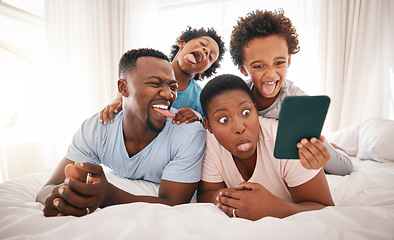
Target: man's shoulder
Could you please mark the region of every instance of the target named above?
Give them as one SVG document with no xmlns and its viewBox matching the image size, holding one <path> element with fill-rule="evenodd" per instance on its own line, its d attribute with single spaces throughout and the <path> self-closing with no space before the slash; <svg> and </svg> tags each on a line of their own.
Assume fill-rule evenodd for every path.
<svg viewBox="0 0 394 240">
<path fill-rule="evenodd" d="M 99 136 L 99 138 L 105 138 L 109 137 L 110 133 L 116 131 L 115 129 L 118 129 L 119 126 L 123 126 L 121 124 L 123 117 L 123 113 L 122 111 L 118 112 L 120 113 L 114 114 L 114 121 L 106 124 L 100 122 L 100 113 L 97 113 L 89 117 L 82 123 L 81 128 L 84 134 Z"/>
<path fill-rule="evenodd" d="M 184 123 L 177 125 L 179 124 L 172 123 L 172 119 L 167 119 L 166 126 L 171 133 L 172 131 L 172 134 L 188 135 L 201 134 L 205 134 L 205 130 L 201 123 L 198 121 L 197 121 L 190 123 Z"/>
</svg>

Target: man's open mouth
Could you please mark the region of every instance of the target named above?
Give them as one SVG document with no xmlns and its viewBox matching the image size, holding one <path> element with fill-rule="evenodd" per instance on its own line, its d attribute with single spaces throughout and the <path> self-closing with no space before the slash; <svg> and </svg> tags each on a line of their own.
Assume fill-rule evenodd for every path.
<svg viewBox="0 0 394 240">
<path fill-rule="evenodd" d="M 156 104 L 152 106 L 155 111 L 156 112 L 162 115 L 167 118 L 173 118 L 175 116 L 174 113 L 170 112 L 169 107 L 168 105 L 162 104 Z"/>
</svg>

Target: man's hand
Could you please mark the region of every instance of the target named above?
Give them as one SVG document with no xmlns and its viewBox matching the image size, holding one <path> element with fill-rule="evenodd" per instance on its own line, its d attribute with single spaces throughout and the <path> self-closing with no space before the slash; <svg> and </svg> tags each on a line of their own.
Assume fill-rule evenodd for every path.
<svg viewBox="0 0 394 240">
<path fill-rule="evenodd" d="M 190 108 L 184 108 L 180 107 L 178 110 L 178 112 L 173 119 L 172 123 L 180 124 L 184 122 L 186 123 L 190 123 L 195 121 L 199 121 L 202 122 L 202 118 L 200 113 Z"/>
<path fill-rule="evenodd" d="M 301 163 L 306 169 L 319 169 L 327 165 L 327 164 L 331 157 L 326 147 L 323 143 L 325 140 L 324 136 L 321 136 L 319 140 L 315 138 L 311 138 L 310 142 L 305 138 L 300 141 L 300 142 L 296 144 L 299 149 L 299 155 Z"/>
<path fill-rule="evenodd" d="M 100 165 L 89 163 L 76 163 L 73 170 L 83 172 L 87 174 L 87 180 L 85 182 L 66 176 L 65 185 L 58 188 L 58 197 L 53 200 L 54 206 L 64 215 L 82 216 L 92 212 L 103 205 L 105 201 L 108 185 L 105 175 Z"/>
</svg>

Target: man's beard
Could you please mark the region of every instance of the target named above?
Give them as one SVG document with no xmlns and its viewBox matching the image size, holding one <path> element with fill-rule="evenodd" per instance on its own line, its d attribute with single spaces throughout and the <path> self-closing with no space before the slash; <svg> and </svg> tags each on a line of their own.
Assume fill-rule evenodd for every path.
<svg viewBox="0 0 394 240">
<path fill-rule="evenodd" d="M 154 132 L 159 133 L 160 133 L 165 126 L 166 124 L 166 120 L 164 123 L 162 127 L 160 128 L 156 127 L 152 122 L 150 119 L 150 113 L 148 112 L 147 120 L 145 122 L 146 126 L 151 130 Z"/>
</svg>

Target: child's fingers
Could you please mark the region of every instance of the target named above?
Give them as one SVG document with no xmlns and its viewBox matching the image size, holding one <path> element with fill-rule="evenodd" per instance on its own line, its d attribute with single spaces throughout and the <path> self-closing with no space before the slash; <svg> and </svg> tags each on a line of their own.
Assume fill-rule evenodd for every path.
<svg viewBox="0 0 394 240">
<path fill-rule="evenodd" d="M 122 109 L 122 103 L 119 103 L 115 109 L 114 112 L 117 113 L 121 111 Z"/>
<path fill-rule="evenodd" d="M 172 123 L 180 124 L 184 122 L 189 123 L 200 120 L 199 119 L 198 116 L 195 115 L 193 111 L 190 111 L 190 109 L 182 109 L 185 111 L 179 112 L 178 110 L 178 112 L 173 119 Z"/>
<path fill-rule="evenodd" d="M 108 113 L 110 106 L 111 105 L 106 106 L 100 113 L 100 122 L 106 124 L 107 124 L 108 120 Z"/>
</svg>

